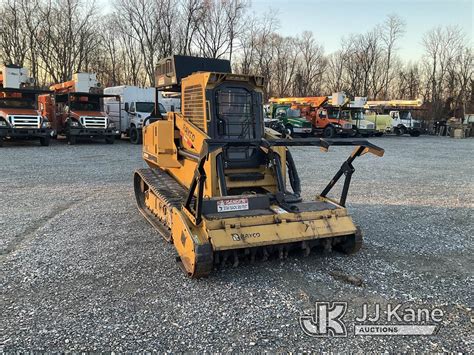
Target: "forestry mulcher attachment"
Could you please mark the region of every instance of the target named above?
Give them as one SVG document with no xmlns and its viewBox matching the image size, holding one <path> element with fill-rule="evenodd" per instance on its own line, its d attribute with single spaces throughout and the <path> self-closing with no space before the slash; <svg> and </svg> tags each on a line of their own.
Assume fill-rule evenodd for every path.
<svg viewBox="0 0 474 355">
<path fill-rule="evenodd" d="M 264 77 L 232 74 L 229 61 L 180 56 L 173 56 L 160 61 L 156 74 L 157 90 L 181 91 L 181 113 L 169 112 L 166 117 L 148 118 L 143 129 L 143 157 L 150 168 L 137 170 L 134 176 L 134 187 L 139 210 L 166 240 L 174 244 L 178 254 L 177 260 L 188 275 L 196 278 L 208 275 L 216 265 L 229 264 L 237 265 L 241 259 L 268 259 L 273 253 L 284 259 L 290 250 L 300 250 L 307 256 L 313 247 L 321 247 L 328 251 L 334 249 L 351 254 L 361 248 L 362 234 L 348 214 L 345 205 L 353 168 L 352 163 L 355 158 L 366 153 L 383 156 L 384 150 L 364 140 L 321 139 L 317 138 L 281 139 L 272 130 L 265 131 L 262 98 Z M 288 146 L 309 146 L 327 150 L 330 146 L 349 145 L 357 147 L 315 201 L 302 202 L 300 180 Z M 345 178 L 339 202 L 326 196 L 343 174 Z M 287 179 L 292 190 L 287 190 Z"/>
</svg>

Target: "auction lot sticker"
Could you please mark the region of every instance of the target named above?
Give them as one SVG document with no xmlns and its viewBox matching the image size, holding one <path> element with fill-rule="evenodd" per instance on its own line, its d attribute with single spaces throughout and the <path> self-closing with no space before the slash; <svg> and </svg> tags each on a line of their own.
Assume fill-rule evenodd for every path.
<svg viewBox="0 0 474 355">
<path fill-rule="evenodd" d="M 238 199 L 231 199 L 221 200 L 217 202 L 217 211 L 220 212 L 226 212 L 244 210 L 248 210 L 249 208 L 248 199 L 246 198 L 242 198 Z"/>
</svg>

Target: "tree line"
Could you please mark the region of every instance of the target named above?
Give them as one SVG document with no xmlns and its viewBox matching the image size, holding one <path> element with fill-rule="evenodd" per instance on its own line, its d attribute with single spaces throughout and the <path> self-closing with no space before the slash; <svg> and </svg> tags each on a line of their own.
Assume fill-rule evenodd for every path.
<svg viewBox="0 0 474 355">
<path fill-rule="evenodd" d="M 111 12 L 104 16 L 93 0 L 0 0 L 0 61 L 25 66 L 40 86 L 70 80 L 72 74 L 79 71 L 96 72 L 103 86 L 126 85 L 154 86 L 154 70 L 159 59 L 172 54 L 196 55 L 205 57 L 230 59 L 236 72 L 262 75 L 266 78 L 265 97 L 326 95 L 336 91 L 344 91 L 353 96 L 366 96 L 370 99 L 388 99 L 393 98 L 412 99 L 421 98 L 427 103 L 429 118 L 439 119 L 474 111 L 473 51 L 468 39 L 460 28 L 449 26 L 433 28 L 424 34 L 422 44 L 425 54 L 417 61 L 407 61 L 399 56 L 398 49 L 405 34 L 405 21 L 397 15 L 389 15 L 367 33 L 351 34 L 342 39 L 340 48 L 332 53 L 325 53 L 324 48 L 312 32 L 306 31 L 295 37 L 281 35 L 278 30 L 278 13 L 269 11 L 261 17 L 253 13 L 248 0 L 112 0 Z"/>
</svg>

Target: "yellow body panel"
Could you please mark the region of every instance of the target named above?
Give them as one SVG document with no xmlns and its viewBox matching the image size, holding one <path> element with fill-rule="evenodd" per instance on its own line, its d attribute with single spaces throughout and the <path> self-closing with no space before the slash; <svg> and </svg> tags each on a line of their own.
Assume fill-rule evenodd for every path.
<svg viewBox="0 0 474 355">
<path fill-rule="evenodd" d="M 184 267 L 188 274 L 192 276 L 196 269 L 197 260 L 196 259 L 197 253 L 196 249 L 204 246 L 209 243 L 203 230 L 193 225 L 182 211 L 174 208 L 172 213 L 173 215 L 173 222 L 171 228 L 172 235 L 174 236 L 173 243 L 179 255 Z"/>
<path fill-rule="evenodd" d="M 350 235 L 355 233 L 356 227 L 349 216 L 338 217 L 335 215 L 330 218 L 310 219 L 285 219 L 278 223 L 271 223 L 265 224 L 261 216 L 246 218 L 242 218 L 237 222 L 242 222 L 253 223 L 249 226 L 243 226 L 236 223 L 233 228 L 230 225 L 223 229 L 211 230 L 207 231 L 214 250 L 223 250 L 245 248 L 266 245 L 274 245 L 330 237 L 345 236 Z"/>
</svg>

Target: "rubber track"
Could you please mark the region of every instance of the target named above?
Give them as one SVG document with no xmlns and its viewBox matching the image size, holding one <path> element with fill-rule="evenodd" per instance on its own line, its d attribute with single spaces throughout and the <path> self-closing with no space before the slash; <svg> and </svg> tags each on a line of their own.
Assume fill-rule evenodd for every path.
<svg viewBox="0 0 474 355">
<path fill-rule="evenodd" d="M 138 175 L 155 195 L 165 203 L 168 205 L 170 213 L 172 211 L 173 207 L 180 208 L 187 196 L 186 190 L 164 171 L 156 169 L 151 169 L 139 169 L 135 171 L 135 176 Z M 144 196 L 138 195 L 144 193 L 141 193 L 139 186 L 135 186 L 135 193 L 139 210 L 145 217 L 158 231 L 167 241 L 171 241 L 170 231 L 168 230 L 172 228 L 150 212 L 144 203 Z M 135 185 L 137 185 L 137 180 L 135 177 Z"/>
</svg>

